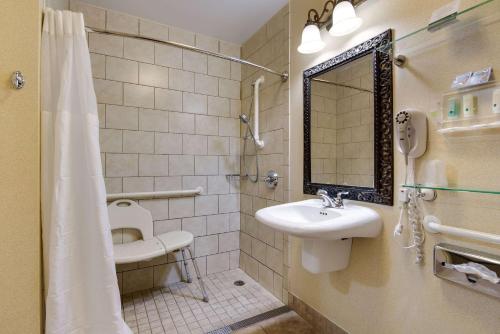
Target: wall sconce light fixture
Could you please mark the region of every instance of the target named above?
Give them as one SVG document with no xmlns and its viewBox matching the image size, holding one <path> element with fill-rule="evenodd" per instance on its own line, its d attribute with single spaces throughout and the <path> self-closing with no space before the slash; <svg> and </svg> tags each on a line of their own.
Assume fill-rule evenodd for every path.
<svg viewBox="0 0 500 334">
<path fill-rule="evenodd" d="M 308 18 L 302 33 L 301 43 L 298 48 L 298 52 L 305 54 L 309 54 L 317 52 L 323 49 L 325 45 L 320 36 L 320 29 L 325 25 L 331 36 L 343 36 L 351 33 L 358 29 L 362 23 L 362 19 L 356 16 L 356 13 L 351 0 L 328 0 L 324 5 L 324 7 L 320 15 L 315 9 L 310 9 L 308 13 Z M 327 18 L 323 19 L 328 12 L 333 11 Z M 357 3 L 362 2 L 359 0 L 353 2 Z M 328 8 L 331 4 L 331 9 Z"/>
</svg>

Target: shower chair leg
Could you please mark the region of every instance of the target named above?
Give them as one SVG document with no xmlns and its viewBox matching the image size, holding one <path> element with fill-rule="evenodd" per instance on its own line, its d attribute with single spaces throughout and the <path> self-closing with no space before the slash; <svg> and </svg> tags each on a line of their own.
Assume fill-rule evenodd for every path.
<svg viewBox="0 0 500 334">
<path fill-rule="evenodd" d="M 193 256 L 190 248 L 188 246 L 187 249 L 188 251 L 194 266 L 198 280 L 199 281 L 203 296 L 203 300 L 204 302 L 208 302 L 209 301 L 208 296 L 206 291 L 205 286 L 201 277 L 199 269 L 194 257 Z"/>
<path fill-rule="evenodd" d="M 182 248 L 181 251 L 183 262 L 185 268 L 186 274 L 186 279 L 187 283 L 191 283 L 192 281 L 192 280 L 188 267 L 187 260 L 186 262 L 185 248 Z"/>
</svg>

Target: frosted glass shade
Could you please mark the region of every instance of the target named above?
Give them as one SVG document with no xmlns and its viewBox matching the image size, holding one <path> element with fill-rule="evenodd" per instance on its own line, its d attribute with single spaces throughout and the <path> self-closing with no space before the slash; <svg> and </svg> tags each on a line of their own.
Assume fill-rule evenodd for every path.
<svg viewBox="0 0 500 334">
<path fill-rule="evenodd" d="M 301 43 L 297 49 L 299 53 L 305 54 L 309 54 L 317 52 L 323 49 L 325 45 L 321 38 L 320 31 L 317 25 L 313 24 L 310 24 L 305 26 L 302 33 Z"/>
<path fill-rule="evenodd" d="M 362 19 L 356 16 L 355 9 L 349 1 L 342 1 L 335 6 L 332 16 L 332 26 L 328 32 L 333 36 L 343 36 L 353 32 L 359 28 L 362 23 Z"/>
</svg>

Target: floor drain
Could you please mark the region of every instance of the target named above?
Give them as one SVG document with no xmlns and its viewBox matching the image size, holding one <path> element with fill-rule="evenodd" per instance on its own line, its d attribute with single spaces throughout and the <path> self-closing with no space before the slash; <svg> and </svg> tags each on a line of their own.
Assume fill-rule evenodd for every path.
<svg viewBox="0 0 500 334">
<path fill-rule="evenodd" d="M 236 280 L 234 283 L 235 286 L 241 286 L 245 285 L 245 282 L 242 280 Z"/>
</svg>

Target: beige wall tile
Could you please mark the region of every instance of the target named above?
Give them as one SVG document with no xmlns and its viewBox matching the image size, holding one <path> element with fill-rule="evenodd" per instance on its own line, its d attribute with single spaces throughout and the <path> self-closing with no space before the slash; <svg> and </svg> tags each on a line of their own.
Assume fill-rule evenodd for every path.
<svg viewBox="0 0 500 334">
<path fill-rule="evenodd" d="M 230 231 L 239 231 L 240 229 L 240 212 L 234 212 L 229 214 L 229 221 L 230 225 L 229 226 Z"/>
<path fill-rule="evenodd" d="M 134 131 L 124 130 L 123 135 L 123 152 L 128 153 L 154 153 L 154 133 L 152 132 L 138 131 Z"/>
<path fill-rule="evenodd" d="M 182 221 L 182 230 L 187 231 L 193 234 L 194 237 L 202 236 L 206 235 L 206 217 L 192 217 L 188 218 L 183 218 Z"/>
<path fill-rule="evenodd" d="M 230 270 L 240 268 L 240 250 L 230 251 Z"/>
<path fill-rule="evenodd" d="M 270 291 L 273 291 L 274 284 L 274 280 L 273 271 L 267 267 L 259 263 L 259 283 L 265 288 Z"/>
<path fill-rule="evenodd" d="M 129 84 L 124 84 L 124 104 L 129 106 L 133 106 L 147 108 L 154 108 L 154 96 L 155 96 L 153 87 L 149 87 L 137 85 Z"/>
<path fill-rule="evenodd" d="M 105 29 L 106 19 L 106 10 L 102 8 L 90 5 L 86 3 L 79 1 L 70 1 L 70 8 L 72 11 L 79 12 L 83 13 L 85 25 L 92 28 Z"/>
<path fill-rule="evenodd" d="M 231 156 L 220 156 L 219 159 L 219 174 L 221 175 L 234 174 L 238 174 L 240 170 L 240 162 L 239 157 Z"/>
<path fill-rule="evenodd" d="M 169 160 L 167 155 L 162 155 L 141 154 L 139 157 L 139 176 L 169 176 L 168 170 Z"/>
<path fill-rule="evenodd" d="M 134 83 L 138 84 L 138 64 L 137 62 L 115 57 L 111 57 L 107 56 L 106 59 L 106 79 L 125 82 Z"/>
<path fill-rule="evenodd" d="M 165 111 L 161 110 L 145 109 L 139 109 L 139 130 L 153 131 L 168 132 L 169 130 L 169 113 Z"/>
<path fill-rule="evenodd" d="M 144 85 L 157 87 L 164 88 L 168 88 L 168 74 L 169 72 L 167 67 L 165 67 L 149 64 L 143 63 L 139 63 L 139 84 Z"/>
<path fill-rule="evenodd" d="M 183 69 L 188 71 L 207 74 L 207 56 L 198 52 L 195 52 L 187 50 L 183 50 Z"/>
<path fill-rule="evenodd" d="M 123 53 L 125 58 L 142 62 L 149 63 L 154 63 L 154 44 L 153 42 L 132 38 L 125 38 L 124 40 Z"/>
<path fill-rule="evenodd" d="M 155 133 L 155 153 L 160 154 L 182 154 L 182 134 L 170 133 Z"/>
<path fill-rule="evenodd" d="M 129 192 L 150 192 L 154 190 L 154 178 L 152 177 L 126 177 L 124 178 L 123 179 L 123 191 L 128 193 Z"/>
<path fill-rule="evenodd" d="M 224 97 L 226 97 L 234 99 L 239 99 L 240 97 L 240 82 L 235 80 L 224 79 L 220 79 L 219 82 L 219 96 Z"/>
<path fill-rule="evenodd" d="M 196 216 L 217 214 L 218 212 L 218 196 L 214 195 L 208 195 L 206 196 L 197 196 L 195 199 L 195 214 Z"/>
<path fill-rule="evenodd" d="M 155 190 L 158 191 L 174 191 L 182 189 L 182 177 L 180 176 L 171 176 L 167 177 L 155 177 Z"/>
<path fill-rule="evenodd" d="M 138 176 L 138 158 L 137 154 L 114 154 L 106 153 L 106 176 L 109 177 L 132 176 Z"/>
<path fill-rule="evenodd" d="M 169 128 L 170 132 L 179 133 L 195 133 L 195 116 L 191 114 L 181 113 L 170 113 L 169 118 Z"/>
<path fill-rule="evenodd" d="M 169 40 L 179 43 L 194 46 L 195 44 L 195 35 L 194 33 L 180 28 L 174 27 L 170 27 L 169 34 Z"/>
<path fill-rule="evenodd" d="M 189 92 L 194 92 L 194 74 L 195 73 L 171 68 L 169 71 L 169 88 L 182 91 Z"/>
<path fill-rule="evenodd" d="M 219 135 L 222 136 L 226 136 L 239 137 L 240 135 L 240 123 L 239 119 L 234 119 L 230 118 L 220 117 L 219 120 Z"/>
<path fill-rule="evenodd" d="M 212 155 L 229 155 L 230 153 L 230 141 L 228 137 L 208 136 L 207 140 L 208 148 L 207 154 Z M 217 129 L 218 131 L 218 126 Z"/>
<path fill-rule="evenodd" d="M 168 41 L 169 36 L 169 31 L 168 26 L 164 25 L 148 20 L 140 19 L 139 22 L 139 35 L 164 41 Z"/>
<path fill-rule="evenodd" d="M 218 236 L 216 235 L 209 235 L 211 236 L 207 236 L 199 237 L 195 238 L 195 257 L 208 255 L 215 254 L 218 252 Z"/>
<path fill-rule="evenodd" d="M 100 129 L 99 136 L 101 152 L 105 152 L 120 153 L 122 152 L 122 130 L 106 129 Z"/>
<path fill-rule="evenodd" d="M 169 219 L 177 218 L 190 217 L 194 216 L 194 198 L 173 198 L 169 200 Z"/>
<path fill-rule="evenodd" d="M 214 115 L 218 116 L 229 117 L 230 115 L 230 103 L 229 99 L 225 98 L 218 97 L 208 96 L 208 110 L 207 110 L 209 115 Z"/>
<path fill-rule="evenodd" d="M 195 159 L 195 175 L 217 175 L 218 173 L 218 157 L 216 156 L 196 156 Z"/>
<path fill-rule="evenodd" d="M 105 103 L 121 105 L 123 102 L 123 83 L 112 81 L 100 79 L 94 79 L 94 87 L 96 95 L 97 101 L 99 103 Z"/>
<path fill-rule="evenodd" d="M 208 194 L 228 194 L 229 192 L 229 181 L 227 177 L 222 175 L 220 176 L 208 176 L 207 180 L 208 186 Z"/>
<path fill-rule="evenodd" d="M 182 189 L 194 189 L 198 187 L 202 187 L 203 188 L 201 193 L 202 195 L 206 195 L 207 183 L 206 176 L 183 176 L 182 185 Z"/>
<path fill-rule="evenodd" d="M 236 232 L 232 232 L 219 234 L 219 252 L 223 252 L 237 250 L 239 249 L 239 231 L 234 231 Z"/>
<path fill-rule="evenodd" d="M 158 235 L 164 233 L 176 231 L 181 231 L 181 219 L 174 219 L 170 220 L 163 220 L 155 221 L 154 224 L 154 235 Z"/>
<path fill-rule="evenodd" d="M 168 219 L 169 217 L 169 204 L 168 199 L 157 199 L 153 200 L 141 200 L 139 204 L 150 211 L 154 220 L 161 220 Z"/>
<path fill-rule="evenodd" d="M 183 154 L 202 155 L 207 155 L 207 136 L 183 134 L 183 139 L 182 146 Z"/>
<path fill-rule="evenodd" d="M 195 75 L 195 92 L 201 94 L 216 96 L 218 95 L 218 79 L 215 77 L 197 73 Z"/>
<path fill-rule="evenodd" d="M 218 254 L 212 255 L 207 256 L 207 274 L 210 274 L 219 272 L 229 270 L 229 253 L 222 253 Z"/>
<path fill-rule="evenodd" d="M 182 49 L 173 46 L 163 45 L 156 43 L 155 46 L 155 62 L 156 64 L 172 68 L 176 68 L 181 69 L 182 67 Z"/>
<path fill-rule="evenodd" d="M 106 71 L 106 57 L 103 55 L 98 54 L 94 53 L 90 53 L 90 56 L 92 68 L 92 74 L 93 78 L 98 78 L 105 79 Z"/>
<path fill-rule="evenodd" d="M 189 155 L 170 155 L 169 158 L 169 172 L 171 176 L 194 175 L 194 157 Z"/>
<path fill-rule="evenodd" d="M 136 130 L 138 129 L 138 109 L 135 107 L 130 107 L 111 105 L 106 105 L 106 127 L 109 128 L 121 129 Z"/>
<path fill-rule="evenodd" d="M 214 52 L 219 52 L 219 40 L 213 37 L 212 37 L 197 33 L 195 37 L 195 43 L 196 47 L 206 50 Z"/>
<path fill-rule="evenodd" d="M 210 135 L 214 136 L 218 135 L 218 118 L 214 116 L 196 115 L 195 118 L 196 130 L 196 134 Z"/>
<path fill-rule="evenodd" d="M 121 32 L 132 34 L 139 34 L 139 20 L 137 17 L 113 11 L 108 10 L 106 18 L 106 29 L 110 31 Z"/>
<path fill-rule="evenodd" d="M 208 56 L 207 67 L 208 65 L 208 75 L 210 75 L 222 78 L 230 78 L 231 69 L 230 68 L 230 61 L 223 59 L 211 56 Z"/>
<path fill-rule="evenodd" d="M 230 56 L 240 58 L 241 56 L 241 46 L 236 44 L 224 41 L 220 41 L 220 45 L 219 43 L 220 49 L 220 53 Z"/>
<path fill-rule="evenodd" d="M 106 192 L 110 194 L 117 193 L 121 193 L 123 192 L 122 183 L 122 178 L 120 177 L 116 178 L 105 178 L 105 182 Z"/>
<path fill-rule="evenodd" d="M 224 233 L 229 231 L 229 215 L 227 214 L 219 214 L 217 215 L 212 215 L 207 217 L 207 234 L 215 234 Z"/>
<path fill-rule="evenodd" d="M 189 113 L 200 114 L 207 114 L 207 97 L 206 95 L 196 94 L 184 92 L 183 95 L 183 112 Z"/>
<path fill-rule="evenodd" d="M 96 33 L 89 33 L 89 50 L 95 53 L 119 57 L 123 56 L 123 51 L 124 41 L 123 37 L 114 36 Z"/>
<path fill-rule="evenodd" d="M 182 92 L 173 90 L 157 88 L 155 88 L 155 108 L 158 109 L 173 111 L 182 111 Z"/>
<path fill-rule="evenodd" d="M 230 78 L 233 80 L 241 81 L 241 64 L 233 62 L 231 62 L 231 74 Z"/>
<path fill-rule="evenodd" d="M 231 194 L 227 195 L 220 195 L 219 208 L 219 212 L 222 213 L 236 212 L 240 210 L 239 209 L 240 199 L 239 194 Z"/>
</svg>

